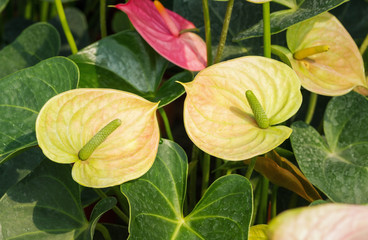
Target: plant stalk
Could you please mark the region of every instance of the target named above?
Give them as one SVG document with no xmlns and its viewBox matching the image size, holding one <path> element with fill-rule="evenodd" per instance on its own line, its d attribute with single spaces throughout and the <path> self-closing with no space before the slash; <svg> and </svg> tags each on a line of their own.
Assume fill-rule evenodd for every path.
<svg viewBox="0 0 368 240">
<path fill-rule="evenodd" d="M 221 62 L 220 61 L 222 56 L 226 41 L 228 30 L 232 12 L 233 7 L 234 3 L 234 0 L 229 0 L 228 3 L 225 15 L 223 26 L 220 38 L 220 41 L 217 50 L 216 56 L 214 62 L 215 63 Z"/>
<path fill-rule="evenodd" d="M 277 193 L 279 186 L 275 185 L 273 185 L 271 199 L 271 218 L 272 220 L 275 216 L 276 218 L 277 212 Z"/>
<path fill-rule="evenodd" d="M 250 164 L 248 166 L 247 170 L 245 174 L 245 177 L 250 180 L 252 173 L 254 169 L 256 163 L 257 157 L 253 157 L 251 160 Z"/>
<path fill-rule="evenodd" d="M 201 195 L 203 196 L 208 187 L 209 182 L 210 168 L 210 157 L 211 157 L 208 153 L 204 152 L 203 160 L 202 165 L 202 184 Z"/>
<path fill-rule="evenodd" d="M 263 21 L 264 39 L 263 37 L 264 43 L 264 56 L 268 58 L 271 58 L 271 37 L 270 18 L 270 3 L 268 2 L 262 4 L 263 8 Z"/>
<path fill-rule="evenodd" d="M 76 54 L 78 51 L 75 41 L 68 24 L 67 21 L 64 10 L 61 0 L 55 0 L 55 3 L 56 7 L 59 17 L 62 27 L 69 45 L 71 49 L 72 54 Z"/>
<path fill-rule="evenodd" d="M 362 56 L 366 50 L 368 46 L 368 34 L 367 34 L 364 40 L 359 49 L 361 54 Z"/>
<path fill-rule="evenodd" d="M 103 38 L 107 36 L 106 18 L 106 0 L 100 0 L 100 24 L 101 38 Z"/>
<path fill-rule="evenodd" d="M 213 64 L 212 53 L 212 45 L 211 36 L 210 19 L 208 3 L 208 0 L 202 0 L 202 4 L 204 20 L 205 30 L 206 43 L 207 55 L 207 66 L 211 66 Z"/>
<path fill-rule="evenodd" d="M 163 108 L 160 108 L 158 109 L 161 116 L 163 120 L 164 125 L 167 136 L 170 139 L 168 140 L 174 141 L 174 140 L 171 129 L 169 121 L 165 111 Z"/>
<path fill-rule="evenodd" d="M 315 111 L 318 95 L 315 93 L 311 92 L 310 94 L 309 103 L 306 116 L 305 118 L 305 122 L 308 124 L 310 124 L 313 118 L 313 116 Z"/>
<path fill-rule="evenodd" d="M 103 236 L 104 239 L 107 240 L 111 240 L 111 237 L 108 230 L 105 226 L 100 223 L 97 223 L 95 229 L 99 231 Z"/>
<path fill-rule="evenodd" d="M 269 181 L 266 177 L 263 176 L 262 178 L 261 185 L 261 191 L 260 204 L 258 218 L 258 224 L 266 224 L 267 217 L 268 199 Z"/>
<path fill-rule="evenodd" d="M 49 6 L 49 2 L 43 1 L 41 2 L 40 13 L 40 21 L 43 22 L 47 22 L 48 16 Z"/>
</svg>

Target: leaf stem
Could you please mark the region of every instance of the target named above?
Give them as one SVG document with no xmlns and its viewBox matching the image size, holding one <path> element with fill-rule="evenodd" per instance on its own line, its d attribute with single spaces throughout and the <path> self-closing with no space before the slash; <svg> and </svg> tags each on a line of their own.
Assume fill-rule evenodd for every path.
<svg viewBox="0 0 368 240">
<path fill-rule="evenodd" d="M 76 54 L 78 51 L 75 41 L 68 24 L 67 21 L 63 7 L 61 0 L 55 0 L 55 3 L 56 7 L 59 17 L 61 24 L 67 40 L 71 49 L 72 54 Z"/>
<path fill-rule="evenodd" d="M 50 2 L 43 1 L 41 2 L 40 13 L 40 21 L 42 22 L 46 22 L 48 17 L 49 3 Z"/>
<path fill-rule="evenodd" d="M 309 103 L 306 116 L 305 118 L 305 122 L 308 124 L 310 124 L 312 120 L 315 111 L 318 95 L 315 93 L 311 92 L 310 95 L 309 99 Z"/>
<path fill-rule="evenodd" d="M 268 203 L 268 195 L 269 185 L 269 181 L 266 177 L 262 176 L 261 186 L 261 190 L 260 205 L 258 217 L 258 224 L 266 224 L 267 211 Z"/>
<path fill-rule="evenodd" d="M 359 49 L 361 54 L 362 56 L 366 50 L 368 46 L 368 34 L 367 34 L 364 40 Z"/>
<path fill-rule="evenodd" d="M 270 3 L 268 2 L 262 4 L 263 8 L 263 21 L 264 43 L 264 56 L 270 58 L 271 58 L 271 37 L 270 18 Z"/>
<path fill-rule="evenodd" d="M 277 185 L 273 185 L 271 197 L 271 219 L 273 219 L 277 214 L 277 193 L 279 186 Z"/>
<path fill-rule="evenodd" d="M 254 225 L 257 215 L 259 208 L 261 196 L 261 192 L 262 188 L 261 183 L 262 180 L 260 180 L 255 184 L 254 197 L 254 207 L 252 217 L 251 225 Z"/>
<path fill-rule="evenodd" d="M 200 150 L 199 149 L 194 143 L 193 145 L 191 158 L 191 162 L 189 163 L 193 164 L 193 167 L 189 174 L 188 199 L 188 206 L 189 204 L 188 210 L 189 210 L 193 209 L 196 203 L 197 193 L 196 195 L 197 183 L 197 178 L 198 162 Z"/>
<path fill-rule="evenodd" d="M 112 209 L 117 215 L 118 216 L 126 223 L 129 224 L 129 219 L 125 214 L 125 213 L 120 210 L 117 206 L 114 206 Z M 95 188 L 94 187 L 94 191 L 103 199 L 108 197 L 101 189 Z"/>
<path fill-rule="evenodd" d="M 207 66 L 211 66 L 213 64 L 212 53 L 212 45 L 211 36 L 210 19 L 208 3 L 208 0 L 202 0 L 202 4 L 204 20 L 205 30 L 206 43 L 207 55 Z"/>
<path fill-rule="evenodd" d="M 247 170 L 245 174 L 245 177 L 250 180 L 250 178 L 254 169 L 256 163 L 257 157 L 253 157 L 251 160 L 250 164 L 248 166 Z"/>
<path fill-rule="evenodd" d="M 106 18 L 106 0 L 100 0 L 100 24 L 101 38 L 103 38 L 107 36 Z"/>
<path fill-rule="evenodd" d="M 203 196 L 208 187 L 209 182 L 210 166 L 210 157 L 211 157 L 208 153 L 204 152 L 204 154 L 202 164 L 202 184 L 201 195 Z"/>
<path fill-rule="evenodd" d="M 26 19 L 30 20 L 32 16 L 32 2 L 31 0 L 27 0 L 25 8 L 24 17 Z"/>
<path fill-rule="evenodd" d="M 220 62 L 222 56 L 226 41 L 228 30 L 232 12 L 233 7 L 234 3 L 234 0 L 229 0 L 228 3 L 226 11 L 221 34 L 219 44 L 217 49 L 217 53 L 215 58 L 214 63 L 216 63 Z"/>
<path fill-rule="evenodd" d="M 162 108 L 160 108 L 158 109 L 161 116 L 162 117 L 165 128 L 166 133 L 168 138 L 170 139 L 168 140 L 174 141 L 174 140 L 170 126 L 170 124 L 168 118 L 164 109 Z"/>
<path fill-rule="evenodd" d="M 103 236 L 104 239 L 107 240 L 111 240 L 111 237 L 108 230 L 103 224 L 99 223 L 97 223 L 95 229 L 99 231 Z"/>
</svg>

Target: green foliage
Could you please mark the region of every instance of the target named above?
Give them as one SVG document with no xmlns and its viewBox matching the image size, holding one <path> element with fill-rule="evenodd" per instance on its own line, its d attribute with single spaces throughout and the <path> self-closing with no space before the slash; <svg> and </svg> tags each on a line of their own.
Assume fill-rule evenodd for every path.
<svg viewBox="0 0 368 240">
<path fill-rule="evenodd" d="M 200 201 L 189 215 L 183 216 L 182 212 L 186 189 L 187 169 L 187 158 L 184 151 L 175 143 L 168 140 L 163 140 L 159 147 L 158 153 L 154 165 L 145 175 L 138 179 L 124 184 L 121 187 L 122 192 L 127 196 L 131 206 L 130 239 L 247 239 L 249 226 L 252 213 L 252 189 L 250 183 L 244 177 L 237 175 L 230 175 L 220 178 L 211 185 Z"/>
<path fill-rule="evenodd" d="M 79 72 L 77 67 L 71 60 L 61 57 L 55 57 L 43 61 L 32 67 L 24 69 L 0 79 L 0 88 L 3 92 L 0 96 L 0 112 L 1 116 L 0 123 L 0 143 L 0 164 L 9 155 L 17 151 L 27 147 L 37 145 L 35 133 L 35 121 L 39 111 L 48 99 L 60 93 L 77 87 L 79 76 Z"/>
<path fill-rule="evenodd" d="M 301 169 L 308 179 L 322 191 L 332 200 L 336 202 L 363 204 L 368 203 L 368 170 L 367 166 L 368 146 L 368 104 L 367 99 L 356 93 L 351 93 L 344 96 L 336 97 L 329 103 L 325 113 L 324 122 L 324 129 L 326 141 L 322 138 L 316 130 L 302 122 L 297 122 L 292 125 L 293 133 L 291 137 L 292 146 L 297 160 Z"/>
</svg>

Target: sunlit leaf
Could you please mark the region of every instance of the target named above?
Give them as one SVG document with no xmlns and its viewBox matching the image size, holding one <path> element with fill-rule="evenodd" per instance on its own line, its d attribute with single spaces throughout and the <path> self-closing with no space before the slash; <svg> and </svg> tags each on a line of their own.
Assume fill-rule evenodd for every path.
<svg viewBox="0 0 368 240">
<path fill-rule="evenodd" d="M 77 67 L 71 60 L 61 57 L 55 57 L 43 61 L 32 67 L 19 71 L 0 79 L 0 87 L 1 91 L 0 98 L 0 112 L 1 116 L 0 123 L 0 163 L 4 161 L 7 156 L 27 147 L 37 145 L 35 133 L 35 122 L 39 111 L 46 102 L 49 99 L 57 94 L 77 87 L 79 76 L 79 72 Z"/>
<path fill-rule="evenodd" d="M 319 239 L 348 240 L 364 240 L 368 235 L 368 224 L 367 220 L 368 216 L 368 207 L 366 206 L 339 204 L 324 204 L 322 205 L 289 210 L 281 214 L 271 221 L 269 225 L 269 236 L 271 240 L 287 239 L 300 240 L 311 239 L 315 240 Z"/>
<path fill-rule="evenodd" d="M 333 98 L 328 105 L 325 113 L 324 122 L 324 126 L 325 138 L 321 137 L 317 131 L 310 126 L 302 122 L 297 122 L 292 125 L 293 133 L 291 136 L 291 141 L 294 152 L 300 168 L 308 179 L 313 184 L 326 194 L 331 200 L 337 202 L 362 204 L 368 202 L 368 165 L 368 102 L 366 98 L 354 92 L 352 92 L 346 95 Z"/>
<path fill-rule="evenodd" d="M 115 7 L 127 14 L 134 27 L 149 44 L 159 53 L 168 60 L 181 67 L 193 71 L 199 71 L 206 67 L 207 63 L 206 46 L 205 42 L 196 34 L 192 32 L 182 32 L 189 29 L 195 29 L 195 25 L 174 12 L 160 7 L 156 8 L 153 2 L 149 0 L 130 0 L 124 4 L 117 4 Z M 154 2 L 157 4 L 158 0 Z"/>
<path fill-rule="evenodd" d="M 285 188 L 296 193 L 305 199 L 310 202 L 321 199 L 320 195 L 310 182 L 306 179 L 302 172 L 293 164 L 285 158 L 279 156 L 275 151 L 270 151 L 272 152 L 267 153 L 265 157 L 258 157 L 255 166 L 255 170 L 263 175 L 273 183 L 277 185 Z M 250 160 L 248 160 L 245 162 L 249 164 Z"/>
<path fill-rule="evenodd" d="M 159 140 L 159 131 L 156 116 L 157 103 L 153 103 L 133 94 L 121 91 L 108 89 L 76 89 L 58 95 L 48 101 L 41 110 L 36 122 L 36 131 L 38 143 L 46 156 L 53 161 L 61 163 L 74 163 L 72 175 L 75 180 L 82 185 L 90 187 L 106 187 L 120 184 L 126 181 L 139 177 L 149 170 L 155 158 Z M 81 161 L 77 155 L 84 145 L 104 127 L 116 119 L 121 119 L 121 125 L 106 138 L 96 149 L 88 159 Z"/>
<path fill-rule="evenodd" d="M 244 160 L 268 152 L 282 143 L 291 133 L 291 129 L 285 126 L 278 125 L 294 115 L 301 105 L 300 81 L 293 70 L 281 62 L 261 57 L 252 56 L 239 58 L 217 64 L 207 68 L 199 73 L 192 82 L 184 84 L 187 94 L 184 106 L 184 122 L 187 133 L 193 142 L 204 151 L 214 156 L 228 160 Z M 245 96 L 246 90 L 252 90 L 265 110 L 271 126 L 262 130 L 255 121 L 253 113 Z"/>
<path fill-rule="evenodd" d="M 208 189 L 200 201 L 189 215 L 184 216 L 182 211 L 185 197 L 188 164 L 185 152 L 175 143 L 167 140 L 163 140 L 159 147 L 158 154 L 153 166 L 145 175 L 138 179 L 122 184 L 121 189 L 124 194 L 129 200 L 131 217 L 129 229 L 130 235 L 129 239 L 174 239 L 178 240 L 195 239 L 247 239 L 250 222 L 252 214 L 252 191 L 250 182 L 245 178 L 239 175 L 230 175 L 217 179 Z"/>
<path fill-rule="evenodd" d="M 290 52 L 286 55 L 291 63 L 293 68 L 301 79 L 303 87 L 313 92 L 320 94 L 333 96 L 346 94 L 357 86 L 361 86 L 368 87 L 364 72 L 363 60 L 358 48 L 349 34 L 340 22 L 333 16 L 333 15 L 325 13 L 291 27 L 287 31 L 287 41 Z M 294 59 L 293 53 L 305 49 L 318 46 L 329 46 L 329 51 L 315 54 L 300 60 Z"/>
</svg>

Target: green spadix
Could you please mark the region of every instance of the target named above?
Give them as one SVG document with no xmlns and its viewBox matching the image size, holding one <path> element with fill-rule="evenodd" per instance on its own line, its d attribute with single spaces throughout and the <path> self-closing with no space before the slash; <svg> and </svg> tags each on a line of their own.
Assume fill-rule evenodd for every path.
<svg viewBox="0 0 368 240">
<path fill-rule="evenodd" d="M 246 93 L 246 97 L 251 108 L 253 112 L 255 119 L 257 123 L 260 128 L 265 129 L 269 127 L 269 120 L 265 112 L 257 98 L 251 90 L 247 90 Z"/>
</svg>

